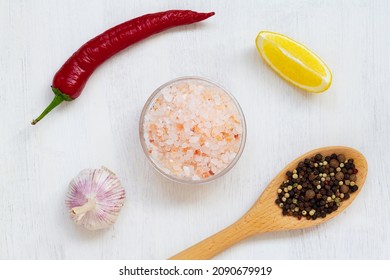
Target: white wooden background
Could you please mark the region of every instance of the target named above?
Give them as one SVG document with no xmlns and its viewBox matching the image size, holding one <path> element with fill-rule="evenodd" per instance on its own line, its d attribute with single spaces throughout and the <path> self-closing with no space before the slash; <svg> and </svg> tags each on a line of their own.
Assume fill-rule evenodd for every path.
<svg viewBox="0 0 390 280">
<path fill-rule="evenodd" d="M 369 163 L 369 175 L 364 188 L 353 204 L 337 218 L 317 227 L 299 231 L 264 234 L 247 240 L 219 255 L 216 259 L 390 259 L 390 187 L 389 183 L 390 147 L 390 54 L 390 1 L 313 1 L 309 0 L 207 1 L 152 1 L 108 0 L 90 1 L 0 0 L 0 259 L 164 259 L 216 232 L 239 218 L 254 202 L 268 183 L 284 165 L 302 153 L 321 146 L 344 145 L 355 147 L 365 154 Z M 166 81 L 184 75 L 202 76 L 217 82 L 231 91 L 240 102 L 247 120 L 248 132 L 246 149 L 236 167 L 225 176 L 215 182 L 200 186 L 188 186 L 170 182 L 154 171 L 142 152 L 138 136 L 138 122 L 142 106 L 153 90 Z M 34 127 L 29 124 L 53 98 L 50 88 L 53 75 L 67 58 L 84 42 L 108 28 L 142 14 L 177 8 L 201 11 L 215 11 L 216 15 L 203 23 L 164 32 L 129 48 L 113 58 L 97 70 L 89 81 L 81 97 L 72 103 L 63 104 Z M 68 183 L 80 170 L 105 165 L 117 173 L 127 190 L 127 202 L 114 226 L 106 231 L 90 232 L 75 226 L 69 218 L 64 203 Z M 287 84 L 267 67 L 256 51 L 254 40 L 259 30 L 270 30 L 285 34 L 307 45 L 327 62 L 334 75 L 333 85 L 326 93 L 319 95 L 307 94 Z"/>
</svg>

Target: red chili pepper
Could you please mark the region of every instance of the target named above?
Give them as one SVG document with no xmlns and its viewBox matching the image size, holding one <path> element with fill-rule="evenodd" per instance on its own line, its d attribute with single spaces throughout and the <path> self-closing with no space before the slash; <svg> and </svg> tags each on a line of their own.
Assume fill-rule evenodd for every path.
<svg viewBox="0 0 390 280">
<path fill-rule="evenodd" d="M 54 99 L 38 118 L 34 119 L 31 123 L 34 125 L 59 104 L 64 101 L 71 101 L 77 98 L 81 93 L 87 81 L 96 68 L 109 58 L 120 51 L 133 44 L 152 35 L 172 27 L 194 23 L 204 20 L 214 15 L 214 12 L 206 13 L 199 13 L 188 10 L 171 10 L 152 14 L 147 14 L 120 24 L 108 30 L 92 39 L 79 48 L 65 63 L 54 76 L 52 84 L 52 89 L 55 95 Z"/>
</svg>

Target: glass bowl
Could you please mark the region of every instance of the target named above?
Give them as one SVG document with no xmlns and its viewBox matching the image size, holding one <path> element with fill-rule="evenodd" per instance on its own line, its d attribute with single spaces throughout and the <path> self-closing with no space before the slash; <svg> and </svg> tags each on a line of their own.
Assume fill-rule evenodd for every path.
<svg viewBox="0 0 390 280">
<path fill-rule="evenodd" d="M 140 117 L 139 128 L 139 133 L 141 145 L 147 158 L 154 168 L 165 177 L 177 182 L 188 184 L 200 184 L 212 181 L 226 174 L 238 161 L 243 151 L 246 140 L 246 124 L 244 115 L 240 106 L 236 99 L 226 90 L 212 81 L 199 77 L 180 77 L 162 85 L 154 91 L 145 104 Z M 221 157 L 216 157 L 215 153 L 221 151 Z M 222 127 L 230 130 L 218 132 Z M 191 122 L 192 129 L 188 129 Z M 234 150 L 227 150 L 230 146 Z M 199 105 L 195 102 L 204 102 Z M 227 113 L 231 113 L 229 119 Z"/>
</svg>

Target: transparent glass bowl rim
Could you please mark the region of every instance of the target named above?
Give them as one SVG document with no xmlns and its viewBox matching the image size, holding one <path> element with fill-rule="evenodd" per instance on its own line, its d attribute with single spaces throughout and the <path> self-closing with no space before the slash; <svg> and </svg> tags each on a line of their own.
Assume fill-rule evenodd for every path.
<svg viewBox="0 0 390 280">
<path fill-rule="evenodd" d="M 171 80 L 158 87 L 151 95 L 146 102 L 141 113 L 139 124 L 139 136 L 142 148 L 148 160 L 152 165 L 160 174 L 169 179 L 176 182 L 185 184 L 198 185 L 207 183 L 215 180 L 221 177 L 227 173 L 233 168 L 240 158 L 245 147 L 247 132 L 246 121 L 241 107 L 238 102 L 232 94 L 227 90 L 223 87 L 216 83 L 208 79 L 202 77 L 194 76 L 184 76 Z M 153 103 L 157 96 L 163 88 L 180 81 L 184 81 L 185 80 L 192 80 L 204 82 L 208 83 L 217 87 L 224 91 L 231 99 L 236 107 L 239 113 L 241 119 L 242 127 L 242 134 L 240 146 L 239 150 L 234 159 L 222 171 L 217 174 L 206 179 L 195 180 L 177 177 L 167 173 L 159 166 L 154 161 L 149 154 L 145 141 L 144 136 L 144 131 L 143 127 L 145 115 L 147 111 Z"/>
</svg>

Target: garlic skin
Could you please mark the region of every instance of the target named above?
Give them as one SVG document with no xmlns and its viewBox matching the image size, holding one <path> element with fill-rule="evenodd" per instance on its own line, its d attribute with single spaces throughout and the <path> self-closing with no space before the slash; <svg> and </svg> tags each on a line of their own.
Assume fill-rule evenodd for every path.
<svg viewBox="0 0 390 280">
<path fill-rule="evenodd" d="M 106 168 L 102 168 L 100 169 L 86 169 L 82 171 L 70 182 L 68 194 L 65 203 L 70 210 L 69 212 L 71 217 L 76 224 L 81 225 L 90 230 L 97 230 L 109 227 L 114 224 L 124 203 L 125 197 L 125 190 L 122 186 L 117 176 Z"/>
</svg>

